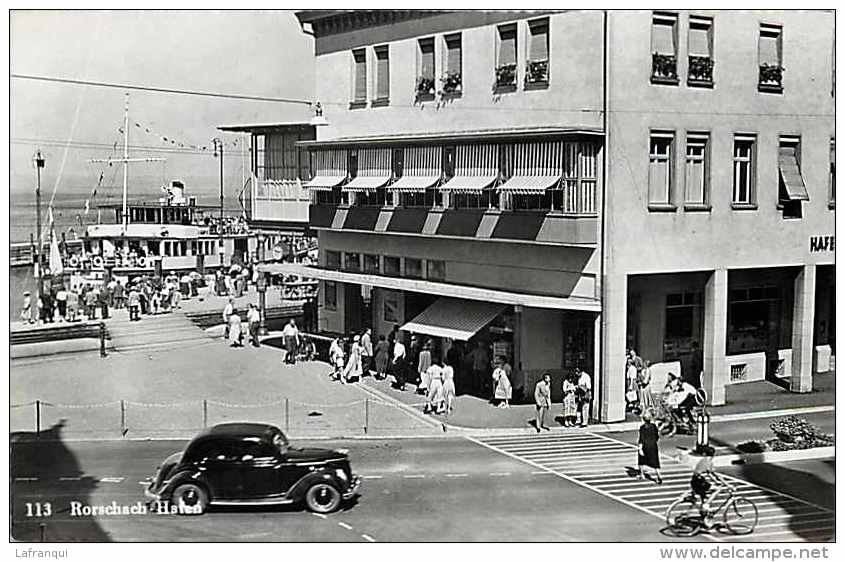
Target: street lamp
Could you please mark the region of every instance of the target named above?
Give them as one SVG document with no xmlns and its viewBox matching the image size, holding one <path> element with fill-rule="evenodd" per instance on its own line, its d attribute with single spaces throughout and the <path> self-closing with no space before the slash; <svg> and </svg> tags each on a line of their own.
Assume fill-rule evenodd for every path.
<svg viewBox="0 0 845 562">
<path fill-rule="evenodd" d="M 220 201 L 218 230 L 219 240 L 219 245 L 220 263 L 221 269 L 224 265 L 223 225 L 224 221 L 224 187 L 223 164 L 223 143 L 221 139 L 215 137 L 212 140 L 214 147 L 214 157 L 219 159 L 219 178 L 220 190 L 219 201 Z"/>
<path fill-rule="evenodd" d="M 41 215 L 41 171 L 45 166 L 45 159 L 39 149 L 36 153 L 34 161 L 35 161 L 37 177 L 36 190 L 36 225 L 37 231 L 36 236 L 35 263 L 38 292 L 39 299 L 43 293 L 42 270 L 41 272 L 42 262 L 41 256 L 42 250 Z"/>
</svg>

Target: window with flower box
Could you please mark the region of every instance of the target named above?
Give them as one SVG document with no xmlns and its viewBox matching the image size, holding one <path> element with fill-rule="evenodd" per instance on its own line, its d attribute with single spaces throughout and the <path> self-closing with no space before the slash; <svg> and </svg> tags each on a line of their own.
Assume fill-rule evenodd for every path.
<svg viewBox="0 0 845 562">
<path fill-rule="evenodd" d="M 367 74 L 366 49 L 357 49 L 352 51 L 353 63 L 353 86 L 352 99 L 350 103 L 350 108 L 357 108 L 366 106 L 367 96 Z"/>
<path fill-rule="evenodd" d="M 416 101 L 429 101 L 434 99 L 436 90 L 435 79 L 435 47 L 434 38 L 424 38 L 418 40 L 418 75 L 416 83 Z"/>
<path fill-rule="evenodd" d="M 544 19 L 529 21 L 528 26 L 529 33 L 528 56 L 525 72 L 525 86 L 527 89 L 547 87 L 549 80 L 549 18 L 542 18 Z"/>
<path fill-rule="evenodd" d="M 671 13 L 655 12 L 652 17 L 652 32 L 651 41 L 652 63 L 651 82 L 657 84 L 678 85 L 677 62 L 677 31 L 678 15 Z"/>
<path fill-rule="evenodd" d="M 451 35 L 444 36 L 444 40 L 446 49 L 446 69 L 442 79 L 441 91 L 444 96 L 460 96 L 462 92 L 462 37 L 460 33 Z"/>
<path fill-rule="evenodd" d="M 689 86 L 698 87 L 712 87 L 714 62 L 713 57 L 713 19 L 708 17 L 690 16 L 688 38 L 688 71 L 687 82 Z"/>
<path fill-rule="evenodd" d="M 498 92 L 515 91 L 517 82 L 517 23 L 502 25 L 498 27 L 497 46 L 497 52 L 495 74 L 494 90 Z"/>
<path fill-rule="evenodd" d="M 784 69 L 782 65 L 782 27 L 774 25 L 760 24 L 758 52 L 759 66 L 759 72 L 758 91 L 769 93 L 783 93 L 783 75 Z"/>
<path fill-rule="evenodd" d="M 654 211 L 675 210 L 671 200 L 673 180 L 672 168 L 674 140 L 675 136 L 672 131 L 652 131 L 650 137 L 648 183 L 649 209 Z"/>
</svg>

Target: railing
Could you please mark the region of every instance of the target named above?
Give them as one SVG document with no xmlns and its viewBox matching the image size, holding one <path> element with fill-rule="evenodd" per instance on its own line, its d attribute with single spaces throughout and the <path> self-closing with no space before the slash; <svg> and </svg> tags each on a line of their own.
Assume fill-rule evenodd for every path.
<svg viewBox="0 0 845 562">
<path fill-rule="evenodd" d="M 586 215 L 596 214 L 595 203 L 597 180 L 565 180 L 562 185 L 563 193 L 562 211 L 567 214 Z"/>
</svg>

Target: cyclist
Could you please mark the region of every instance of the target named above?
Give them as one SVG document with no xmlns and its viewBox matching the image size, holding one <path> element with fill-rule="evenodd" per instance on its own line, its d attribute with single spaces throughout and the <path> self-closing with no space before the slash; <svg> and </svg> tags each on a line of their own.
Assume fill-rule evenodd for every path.
<svg viewBox="0 0 845 562">
<path fill-rule="evenodd" d="M 667 384 L 667 389 L 671 389 L 666 400 L 667 403 L 672 409 L 673 414 L 680 420 L 692 424 L 692 410 L 696 405 L 696 389 L 689 383 L 685 381 L 681 381 L 675 374 L 670 372 Z"/>
<path fill-rule="evenodd" d="M 707 518 L 711 515 L 710 505 L 710 501 L 723 489 L 730 486 L 714 471 L 713 462 L 714 451 L 712 447 L 708 447 L 703 451 L 704 455 L 697 463 L 694 469 L 690 482 L 692 492 L 692 496 L 695 500 L 700 513 L 703 519 Z"/>
</svg>

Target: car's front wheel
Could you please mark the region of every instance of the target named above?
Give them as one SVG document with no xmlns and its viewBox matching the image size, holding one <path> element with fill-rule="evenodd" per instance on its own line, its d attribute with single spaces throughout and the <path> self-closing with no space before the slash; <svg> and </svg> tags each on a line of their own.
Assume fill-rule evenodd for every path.
<svg viewBox="0 0 845 562">
<path fill-rule="evenodd" d="M 320 482 L 309 487 L 305 495 L 305 502 L 309 510 L 318 513 L 324 514 L 333 512 L 339 508 L 342 499 L 340 491 L 332 484 L 325 482 Z"/>
<path fill-rule="evenodd" d="M 208 493 L 200 486 L 193 483 L 186 483 L 180 485 L 173 491 L 171 504 L 176 507 L 178 515 L 199 515 L 205 512 L 208 505 Z"/>
</svg>

